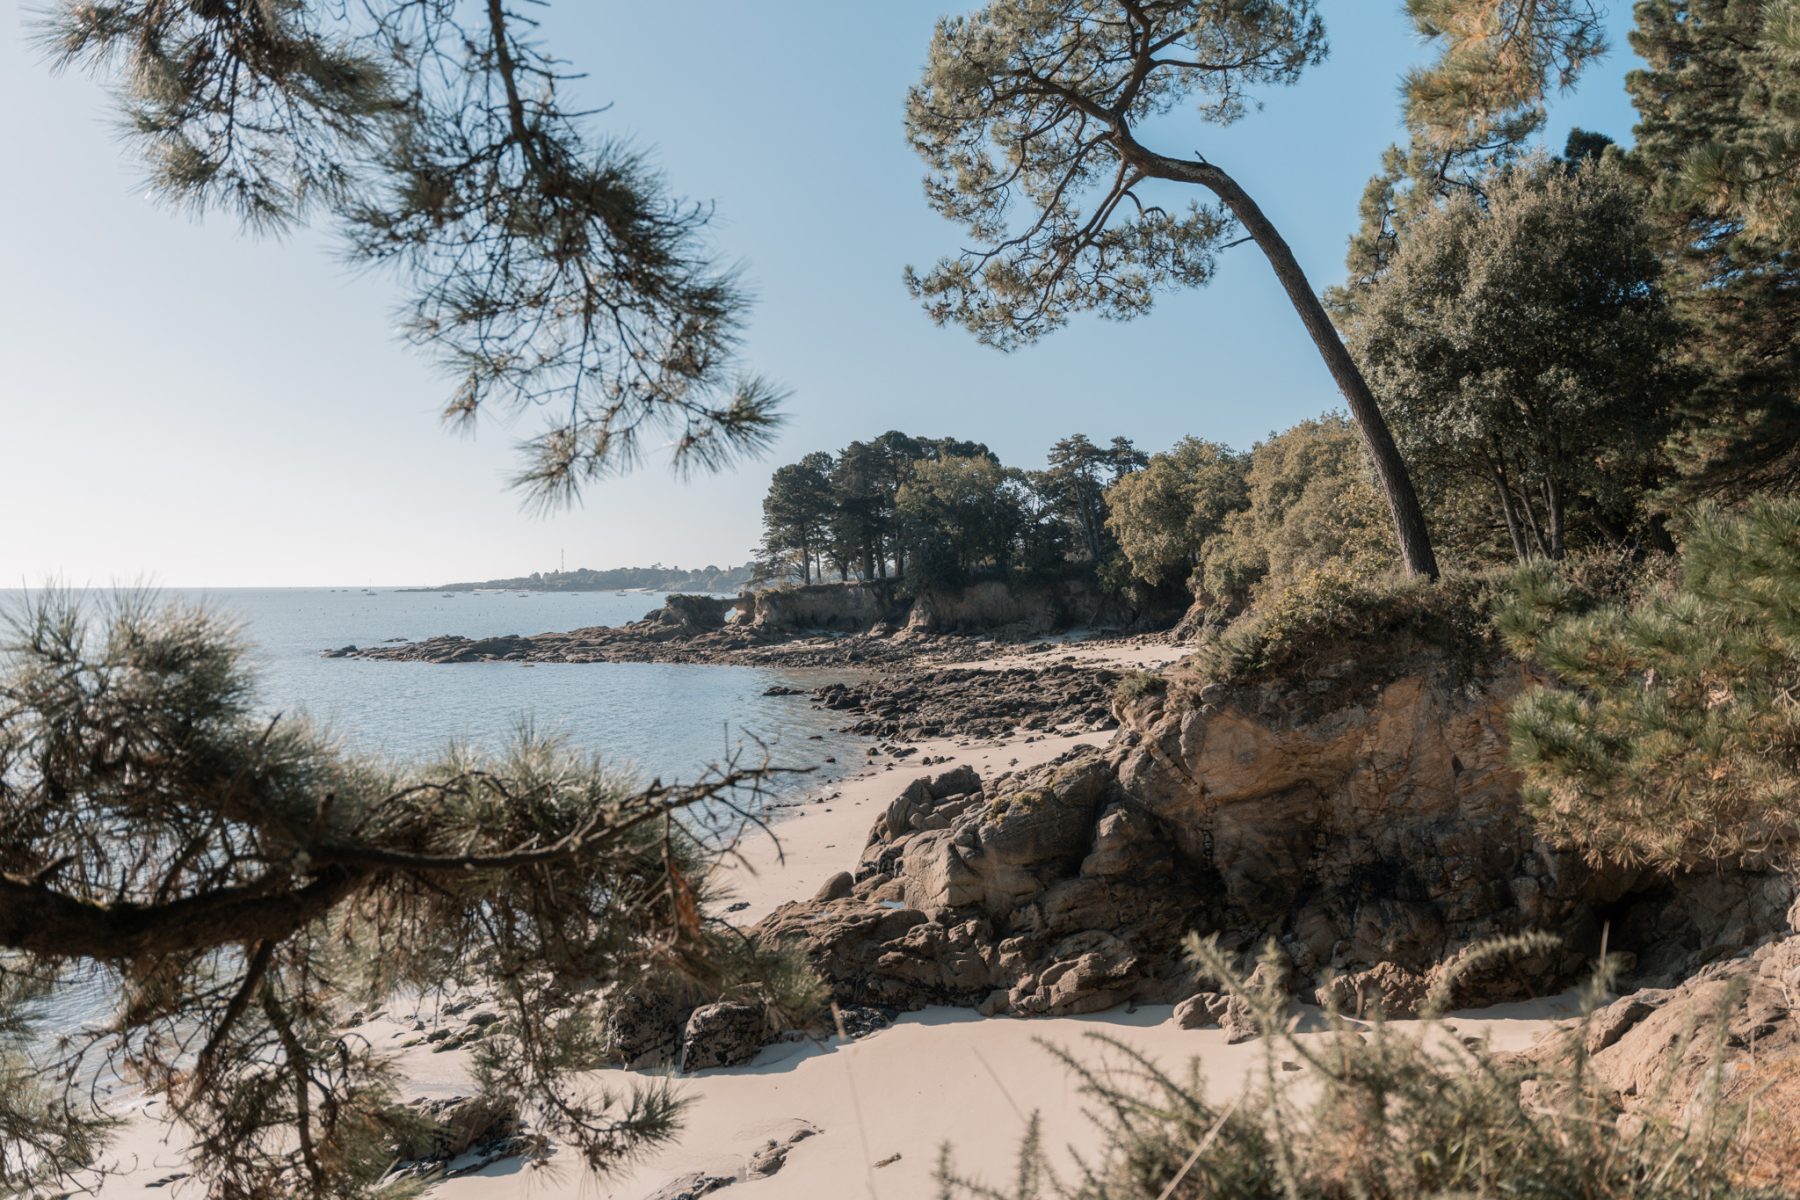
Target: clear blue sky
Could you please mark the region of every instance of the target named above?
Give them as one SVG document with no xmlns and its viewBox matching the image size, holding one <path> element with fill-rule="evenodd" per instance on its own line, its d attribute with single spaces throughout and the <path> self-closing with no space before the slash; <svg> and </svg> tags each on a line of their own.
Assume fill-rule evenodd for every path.
<svg viewBox="0 0 1800 1200">
<path fill-rule="evenodd" d="M 0 203 L 0 587 L 58 577 L 75 585 L 146 579 L 173 586 L 442 582 L 553 568 L 566 547 L 569 566 L 743 561 L 756 541 L 762 487 L 775 464 L 889 429 L 984 440 L 1008 463 L 1035 466 L 1060 435 L 1127 436 L 1153 451 L 1190 432 L 1240 445 L 1335 405 L 1333 387 L 1264 262 L 1249 245 L 1231 250 L 1209 290 L 1163 298 L 1149 316 L 1124 326 L 1082 318 L 1036 346 L 1005 356 L 926 320 L 900 286 L 901 270 L 957 247 L 960 233 L 926 209 L 900 115 L 943 2 L 691 0 L 654 4 L 564 0 L 551 11 L 545 35 L 582 71 L 584 100 L 612 104 L 596 121 L 650 149 L 680 192 L 717 202 L 716 247 L 742 265 L 758 299 L 747 342 L 748 364 L 791 388 L 787 425 L 771 456 L 718 476 L 680 483 L 658 463 L 590 491 L 582 507 L 545 518 L 526 514 L 505 487 L 516 431 L 490 421 L 471 439 L 443 433 L 435 418 L 445 382 L 391 337 L 393 294 L 380 279 L 347 271 L 324 238 L 253 241 L 219 218 L 201 224 L 147 201 L 114 135 L 104 96 L 85 76 L 50 76 L 27 43 L 28 7 L 15 3 L 0 37 L 4 177 Z M 1238 176 L 1284 231 L 1318 288 L 1338 281 L 1360 191 L 1397 129 L 1396 81 L 1421 54 L 1392 0 L 1323 0 L 1333 54 L 1296 87 L 1266 94 L 1267 109 L 1224 131 L 1197 123 L 1169 152 L 1200 150 Z M 1609 21 L 1614 52 L 1554 109 L 1548 140 L 1558 148 L 1571 123 L 1626 138 L 1633 118 L 1622 88 L 1630 5 L 1618 0 Z"/>
</svg>

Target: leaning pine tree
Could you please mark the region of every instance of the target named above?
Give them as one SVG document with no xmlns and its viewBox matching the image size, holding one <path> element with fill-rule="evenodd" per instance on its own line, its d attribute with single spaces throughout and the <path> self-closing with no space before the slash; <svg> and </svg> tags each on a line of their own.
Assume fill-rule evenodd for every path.
<svg viewBox="0 0 1800 1200">
<path fill-rule="evenodd" d="M 1122 319 L 1144 313 L 1158 287 L 1205 284 L 1213 273 L 1217 253 L 1242 229 L 1266 256 L 1349 406 L 1385 493 L 1406 570 L 1434 577 L 1438 568 L 1414 485 L 1379 407 L 1288 244 L 1249 193 L 1217 163 L 1161 153 L 1140 140 L 1141 124 L 1196 96 L 1202 118 L 1219 125 L 1236 121 L 1250 105 L 1247 88 L 1290 83 L 1327 53 L 1324 29 L 1309 0 L 994 0 L 976 14 L 939 21 L 924 78 L 909 94 L 907 118 L 911 142 L 930 167 L 926 193 L 936 209 L 965 226 L 985 248 L 941 261 L 925 276 L 908 271 L 909 286 L 939 322 L 957 321 L 1002 349 L 1034 339 L 1084 308 Z M 1140 194 L 1158 181 L 1200 187 L 1217 200 L 1174 214 Z M 1030 210 L 1021 227 L 1013 224 L 1015 206 Z"/>
</svg>

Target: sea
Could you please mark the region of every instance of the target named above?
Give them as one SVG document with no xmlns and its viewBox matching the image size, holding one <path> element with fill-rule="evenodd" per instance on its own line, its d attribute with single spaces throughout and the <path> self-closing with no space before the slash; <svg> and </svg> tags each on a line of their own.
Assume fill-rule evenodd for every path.
<svg viewBox="0 0 1800 1200">
<path fill-rule="evenodd" d="M 693 780 L 734 752 L 786 766 L 815 768 L 814 776 L 790 779 L 786 787 L 813 787 L 833 773 L 828 757 L 847 764 L 853 739 L 834 730 L 834 714 L 811 706 L 804 696 L 764 695 L 774 686 L 811 688 L 835 676 L 819 672 L 719 665 L 632 663 L 526 664 L 512 662 L 441 664 L 322 657 L 323 651 L 351 644 L 363 646 L 449 634 L 477 637 L 532 634 L 629 623 L 662 605 L 656 593 L 471 591 L 443 592 L 347 586 L 343 588 L 164 589 L 153 594 L 163 601 L 201 605 L 239 627 L 257 677 L 259 704 L 266 713 L 308 717 L 351 750 L 378 753 L 404 760 L 429 760 L 458 740 L 482 749 L 497 750 L 527 727 L 561 736 L 573 749 L 598 755 L 611 766 L 666 783 Z M 26 593 L 0 590 L 0 613 L 16 612 Z"/>
</svg>

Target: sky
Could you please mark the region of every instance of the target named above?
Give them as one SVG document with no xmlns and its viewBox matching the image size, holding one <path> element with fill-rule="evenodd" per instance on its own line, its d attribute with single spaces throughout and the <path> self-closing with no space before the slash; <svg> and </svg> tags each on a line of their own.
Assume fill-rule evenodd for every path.
<svg viewBox="0 0 1800 1200">
<path fill-rule="evenodd" d="M 598 129 L 646 150 L 680 194 L 714 203 L 713 249 L 740 267 L 757 300 L 745 334 L 745 365 L 787 388 L 786 423 L 769 455 L 712 476 L 676 478 L 655 454 L 631 476 L 590 487 L 580 506 L 540 516 L 506 486 L 525 425 L 487 419 L 472 436 L 447 432 L 436 418 L 449 384 L 394 336 L 396 293 L 381 276 L 348 267 L 328 234 L 255 239 L 221 216 L 200 221 L 148 199 L 103 90 L 82 73 L 51 74 L 30 42 L 32 15 L 51 0 L 11 5 L 0 38 L 0 338 L 0 585 L 150 583 L 174 587 L 424 584 L 587 566 L 744 562 L 757 542 L 762 492 L 775 465 L 891 429 L 985 441 L 1008 465 L 1038 467 L 1054 440 L 1080 431 L 1100 442 L 1122 434 L 1152 452 L 1189 433 L 1242 446 L 1338 404 L 1329 378 L 1266 263 L 1250 245 L 1227 251 L 1209 288 L 1162 297 L 1149 314 L 1127 324 L 1080 317 L 1036 345 L 1002 355 L 959 328 L 935 328 L 901 286 L 902 270 L 959 249 L 962 232 L 925 206 L 921 164 L 903 140 L 902 98 L 918 76 L 941 1 L 563 0 L 549 11 L 544 39 L 586 77 L 576 88 Z M 1260 93 L 1266 107 L 1227 129 L 1173 119 L 1163 127 L 1169 154 L 1202 151 L 1243 183 L 1288 239 L 1317 289 L 1339 282 L 1362 188 L 1399 130 L 1398 78 L 1430 53 L 1408 31 L 1397 0 L 1321 0 L 1333 53 L 1294 87 Z M 1546 142 L 1558 149 L 1572 124 L 1628 140 L 1629 4 L 1616 0 L 1607 21 L 1613 52 L 1553 107 Z"/>
</svg>

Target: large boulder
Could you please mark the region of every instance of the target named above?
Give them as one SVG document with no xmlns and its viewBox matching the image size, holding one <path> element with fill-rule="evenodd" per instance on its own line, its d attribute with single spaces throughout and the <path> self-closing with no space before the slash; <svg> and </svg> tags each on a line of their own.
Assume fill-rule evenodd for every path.
<svg viewBox="0 0 1800 1200">
<path fill-rule="evenodd" d="M 1147 816 L 1130 810 L 1102 753 L 1088 749 L 990 788 L 967 767 L 909 784 L 873 825 L 848 898 L 785 905 L 761 923 L 759 937 L 801 946 L 842 1004 L 875 1004 L 910 1010 L 934 1003 L 981 1004 L 988 1010 L 1038 1014 L 1088 1012 L 1133 999 L 1172 999 L 1193 989 L 1178 943 L 1201 916 L 1202 881 L 1181 878 L 1177 862 Z"/>
<path fill-rule="evenodd" d="M 767 1010 L 759 1003 L 724 1001 L 698 1007 L 688 1016 L 682 1035 L 680 1064 L 683 1071 L 692 1071 L 742 1065 L 751 1061 L 771 1038 Z"/>
</svg>

